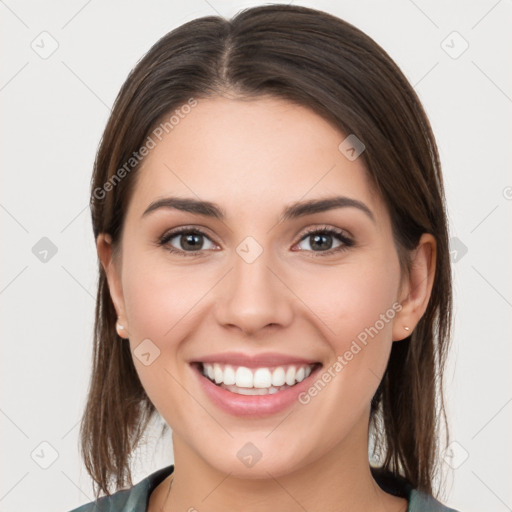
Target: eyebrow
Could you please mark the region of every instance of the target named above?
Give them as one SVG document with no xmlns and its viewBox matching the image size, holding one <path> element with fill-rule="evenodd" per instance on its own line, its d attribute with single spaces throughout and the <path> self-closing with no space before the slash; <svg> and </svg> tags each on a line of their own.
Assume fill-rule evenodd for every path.
<svg viewBox="0 0 512 512">
<path fill-rule="evenodd" d="M 293 203 L 284 208 L 280 218 L 280 222 L 291 219 L 294 219 L 338 208 L 345 208 L 349 207 L 358 209 L 364 213 L 375 223 L 375 218 L 369 207 L 364 203 L 358 200 L 343 196 L 335 196 L 322 199 L 317 199 Z M 193 198 L 171 197 L 166 197 L 152 202 L 147 208 L 142 215 L 142 218 L 153 212 L 160 209 L 174 209 L 194 214 L 215 218 L 223 221 L 226 217 L 225 211 L 218 204 L 208 201 L 197 200 Z"/>
</svg>

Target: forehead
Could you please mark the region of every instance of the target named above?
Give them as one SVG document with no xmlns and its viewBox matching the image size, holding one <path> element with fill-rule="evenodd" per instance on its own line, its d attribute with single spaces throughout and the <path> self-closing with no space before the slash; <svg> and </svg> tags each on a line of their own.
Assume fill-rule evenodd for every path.
<svg viewBox="0 0 512 512">
<path fill-rule="evenodd" d="M 306 107 L 277 98 L 260 98 L 249 100 L 219 98 L 199 99 L 194 107 L 158 139 L 141 166 L 131 208 L 141 213 L 150 202 L 167 195 L 194 197 L 221 203 L 228 215 L 232 212 L 238 215 L 260 213 L 263 205 L 267 211 L 281 210 L 284 203 L 336 195 L 344 195 L 363 201 L 377 210 L 383 207 L 372 188 L 362 158 L 350 161 L 339 149 L 339 145 L 347 136 L 323 118 Z"/>
</svg>

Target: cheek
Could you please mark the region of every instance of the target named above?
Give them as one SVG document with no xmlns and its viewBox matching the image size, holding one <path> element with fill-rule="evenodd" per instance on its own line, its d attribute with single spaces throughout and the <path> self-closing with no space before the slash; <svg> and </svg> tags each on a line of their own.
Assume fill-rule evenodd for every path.
<svg viewBox="0 0 512 512">
<path fill-rule="evenodd" d="M 194 306 L 207 291 L 207 281 L 194 278 L 194 270 L 168 264 L 164 265 L 158 262 L 148 260 L 148 264 L 144 266 L 142 258 L 138 260 L 129 260 L 124 268 L 123 285 L 126 313 L 130 329 L 130 335 L 139 339 L 152 338 L 172 343 L 173 330 L 184 318 L 194 314 Z"/>
<path fill-rule="evenodd" d="M 151 400 L 160 411 L 166 411 L 169 407 L 169 402 L 173 404 L 173 415 L 180 416 L 179 405 L 186 397 L 178 383 L 190 378 L 188 365 L 183 365 L 182 343 L 202 321 L 203 298 L 215 282 L 215 276 L 209 276 L 198 271 L 198 267 L 173 264 L 132 251 L 130 257 L 123 261 L 123 291 L 128 327 L 130 345 L 136 370 L 143 386 Z M 149 353 L 145 359 L 139 355 Z"/>
<path fill-rule="evenodd" d="M 155 406 L 165 417 L 166 421 L 180 422 L 185 421 L 188 396 L 179 384 L 188 378 L 189 367 L 182 364 L 180 348 L 182 342 L 199 320 L 197 316 L 200 308 L 194 306 L 207 291 L 207 284 L 203 281 L 205 290 L 201 289 L 200 280 L 193 278 L 193 270 L 163 265 L 147 258 L 148 264 L 144 264 L 144 256 L 127 258 L 123 267 L 123 291 L 129 330 L 129 341 L 137 374 L 148 396 Z M 143 355 L 149 353 L 145 360 Z"/>
<path fill-rule="evenodd" d="M 338 272 L 329 271 L 328 278 L 315 279 L 315 287 L 312 282 L 304 283 L 301 293 L 307 298 L 307 304 L 317 318 L 316 324 L 329 347 L 330 357 L 321 374 L 304 395 L 301 402 L 314 410 L 314 416 L 332 426 L 333 440 L 341 430 L 356 420 L 368 407 L 386 368 L 392 344 L 392 325 L 397 312 L 396 293 L 399 274 L 398 263 L 391 259 L 374 265 L 365 264 L 340 267 Z M 334 421 L 329 411 L 344 411 Z M 318 400 L 314 397 L 322 395 Z"/>
<path fill-rule="evenodd" d="M 362 332 L 378 323 L 379 331 L 387 332 L 391 330 L 391 322 L 380 322 L 381 315 L 386 316 L 386 320 L 393 319 L 395 311 L 392 307 L 396 298 L 397 285 L 399 278 L 398 265 L 391 261 L 380 264 L 356 265 L 340 266 L 338 270 L 331 269 L 323 274 L 316 273 L 315 277 L 302 282 L 300 294 L 314 314 L 323 322 L 326 336 L 338 353 L 345 350 L 348 343 Z"/>
</svg>

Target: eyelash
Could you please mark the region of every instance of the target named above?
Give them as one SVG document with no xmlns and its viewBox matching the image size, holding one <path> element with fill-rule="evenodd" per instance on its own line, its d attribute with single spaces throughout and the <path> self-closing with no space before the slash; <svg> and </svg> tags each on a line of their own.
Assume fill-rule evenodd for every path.
<svg viewBox="0 0 512 512">
<path fill-rule="evenodd" d="M 314 234 L 335 235 L 333 236 L 343 243 L 339 247 L 325 251 L 316 251 L 300 250 L 297 252 L 312 252 L 317 253 L 310 257 L 320 257 L 329 256 L 339 252 L 345 251 L 354 246 L 355 242 L 346 235 L 344 231 L 336 228 L 328 227 L 321 227 L 319 228 L 310 228 L 304 232 L 297 243 L 301 242 L 305 239 Z M 209 236 L 205 232 L 200 229 L 185 226 L 171 231 L 163 235 L 157 242 L 158 247 L 167 245 L 170 240 L 181 234 L 196 234 L 201 235 L 207 238 L 211 241 Z M 177 254 L 184 257 L 200 255 L 203 250 L 189 251 L 185 251 L 177 249 L 169 245 L 166 249 L 171 253 Z"/>
</svg>

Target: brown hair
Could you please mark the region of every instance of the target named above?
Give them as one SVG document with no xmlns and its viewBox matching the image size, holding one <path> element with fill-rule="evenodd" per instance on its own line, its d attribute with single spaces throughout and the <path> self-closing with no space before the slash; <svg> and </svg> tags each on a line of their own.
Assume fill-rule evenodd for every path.
<svg viewBox="0 0 512 512">
<path fill-rule="evenodd" d="M 390 212 L 395 243 L 403 270 L 407 272 L 407 253 L 416 247 L 422 233 L 432 233 L 437 243 L 435 280 L 427 310 L 410 337 L 393 345 L 387 369 L 371 404 L 370 424 L 376 450 L 382 457 L 382 468 L 407 479 L 412 486 L 430 494 L 438 467 L 440 420 L 444 420 L 448 440 L 448 427 L 443 395 L 443 371 L 450 339 L 452 307 L 451 275 L 444 193 L 437 147 L 430 124 L 414 90 L 386 52 L 369 37 L 347 22 L 319 10 L 296 6 L 268 5 L 244 10 L 228 21 L 220 17 L 206 17 L 190 21 L 162 37 L 136 65 L 119 92 L 96 156 L 91 185 L 91 213 L 95 239 L 101 233 L 110 233 L 115 249 L 119 246 L 125 216 L 140 165 L 138 152 L 153 129 L 176 109 L 198 99 L 230 94 L 238 98 L 254 98 L 269 95 L 307 106 L 347 134 L 354 134 L 367 146 L 361 157 L 375 186 Z M 107 494 L 114 480 L 116 489 L 132 484 L 129 460 L 156 410 L 143 389 L 134 366 L 128 343 L 123 343 L 115 331 L 116 314 L 103 267 L 99 264 L 92 376 L 81 427 L 81 448 L 86 468 L 99 490 Z"/>
</svg>

